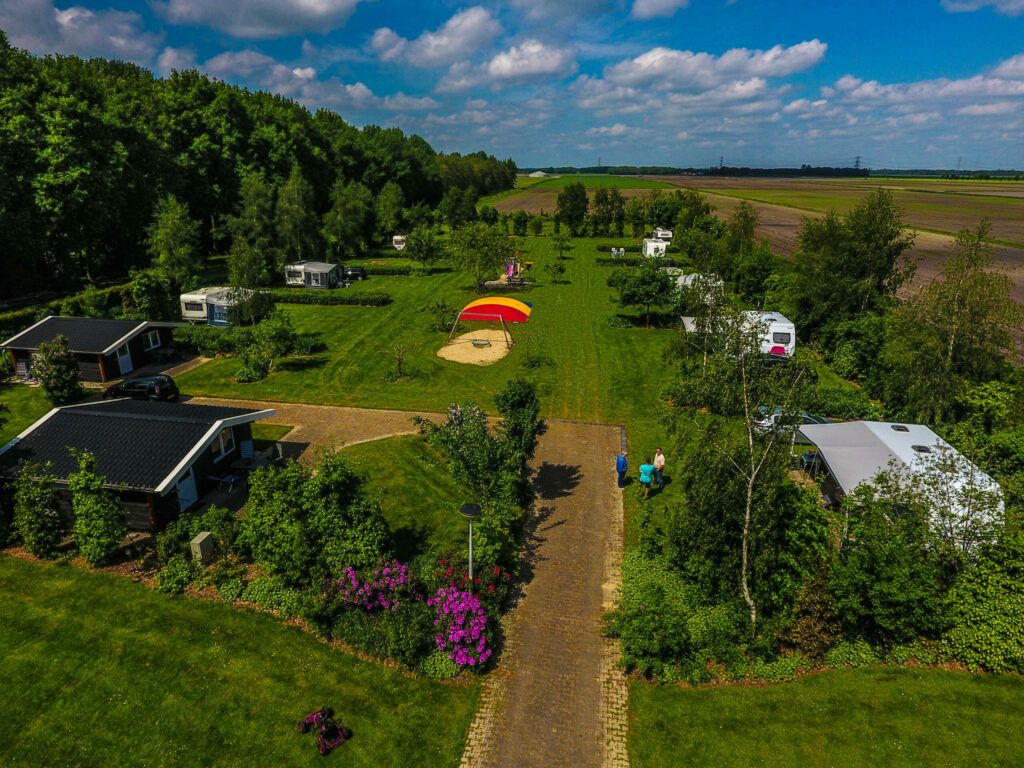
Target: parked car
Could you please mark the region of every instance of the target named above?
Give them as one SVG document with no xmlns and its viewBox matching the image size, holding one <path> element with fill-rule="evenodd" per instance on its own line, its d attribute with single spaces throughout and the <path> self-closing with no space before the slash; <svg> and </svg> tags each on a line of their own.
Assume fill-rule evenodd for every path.
<svg viewBox="0 0 1024 768">
<path fill-rule="evenodd" d="M 764 407 L 759 408 L 760 418 L 754 421 L 755 428 L 759 431 L 767 431 L 775 426 L 781 414 L 781 408 L 777 408 L 769 412 L 769 408 Z M 795 424 L 786 425 L 782 427 L 782 431 L 788 431 L 803 424 L 821 424 L 830 423 L 833 421 L 826 417 L 813 415 L 805 411 L 800 411 L 796 417 Z"/>
<path fill-rule="evenodd" d="M 168 375 L 159 375 L 127 379 L 105 389 L 102 396 L 104 399 L 111 398 L 127 397 L 167 401 L 177 400 L 179 392 L 174 380 Z"/>
<path fill-rule="evenodd" d="M 361 280 L 366 279 L 367 275 L 366 269 L 364 267 L 357 266 L 353 267 L 346 267 L 343 272 L 343 277 L 347 280 Z"/>
</svg>

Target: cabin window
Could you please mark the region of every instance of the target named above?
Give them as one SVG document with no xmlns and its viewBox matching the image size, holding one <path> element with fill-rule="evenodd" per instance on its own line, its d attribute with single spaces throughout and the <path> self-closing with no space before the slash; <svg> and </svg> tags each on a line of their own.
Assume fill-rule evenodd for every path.
<svg viewBox="0 0 1024 768">
<path fill-rule="evenodd" d="M 912 448 L 915 452 L 922 454 L 926 454 L 931 453 L 931 449 L 929 446 L 921 445 L 913 445 Z"/>
<path fill-rule="evenodd" d="M 302 272 L 296 271 L 288 271 L 286 274 L 289 279 L 301 279 L 303 275 Z"/>
<path fill-rule="evenodd" d="M 153 330 L 146 333 L 144 348 L 146 351 L 155 349 L 161 346 L 160 334 L 158 330 Z"/>
<path fill-rule="evenodd" d="M 909 428 L 907 426 L 899 424 L 895 424 L 890 426 L 894 431 L 903 432 L 909 432 Z"/>
<path fill-rule="evenodd" d="M 220 432 L 211 445 L 212 454 L 215 462 L 220 460 L 234 449 L 234 444 L 233 431 L 231 427 L 225 427 Z"/>
<path fill-rule="evenodd" d="M 774 343 L 784 344 L 788 344 L 791 340 L 791 333 L 786 333 L 774 332 L 772 338 Z"/>
<path fill-rule="evenodd" d="M 204 308 L 202 303 L 196 302 L 185 302 L 184 306 L 186 312 L 202 312 Z"/>
</svg>

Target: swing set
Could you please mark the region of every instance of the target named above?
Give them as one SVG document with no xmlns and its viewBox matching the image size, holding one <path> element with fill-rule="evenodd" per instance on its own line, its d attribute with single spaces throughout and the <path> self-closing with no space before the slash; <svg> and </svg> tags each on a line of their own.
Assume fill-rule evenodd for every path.
<svg viewBox="0 0 1024 768">
<path fill-rule="evenodd" d="M 527 322 L 532 311 L 532 305 L 515 299 L 503 297 L 489 297 L 470 302 L 459 314 L 446 343 L 451 343 L 461 320 L 491 321 L 493 330 L 497 330 L 497 324 L 500 323 L 507 349 L 511 349 L 515 341 L 507 324 Z M 467 339 L 475 346 L 490 346 L 490 339 Z"/>
</svg>

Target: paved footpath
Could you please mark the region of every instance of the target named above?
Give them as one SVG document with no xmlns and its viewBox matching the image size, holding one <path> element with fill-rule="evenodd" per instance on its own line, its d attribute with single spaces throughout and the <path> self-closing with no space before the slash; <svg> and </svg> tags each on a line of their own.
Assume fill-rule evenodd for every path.
<svg viewBox="0 0 1024 768">
<path fill-rule="evenodd" d="M 617 645 L 600 637 L 601 615 L 611 608 L 618 589 L 622 541 L 622 506 L 612 467 L 621 442 L 621 428 L 554 421 L 541 439 L 534 462 L 538 499 L 527 528 L 523 594 L 503 625 L 507 642 L 496 669 L 485 679 L 480 708 L 471 727 L 461 765 L 465 768 L 515 768 L 535 766 L 611 767 L 628 766 L 625 748 L 628 703 L 625 679 L 616 668 Z"/>
<path fill-rule="evenodd" d="M 622 428 L 551 420 L 533 462 L 537 500 L 527 520 L 524 557 L 521 566 L 522 587 L 515 606 L 501 623 L 506 642 L 495 669 L 484 678 L 480 704 L 469 732 L 461 768 L 521 768 L 567 766 L 575 768 L 628 768 L 627 747 L 628 690 L 625 678 L 617 668 L 618 644 L 600 636 L 602 614 L 612 608 L 620 586 L 623 528 L 622 496 L 615 486 L 614 458 L 622 447 Z M 319 444 L 349 444 L 414 432 L 410 412 L 195 397 L 189 402 L 278 410 L 267 422 L 294 425 L 283 441 L 291 454 L 309 458 Z M 442 420 L 439 414 L 421 413 L 425 417 Z"/>
</svg>

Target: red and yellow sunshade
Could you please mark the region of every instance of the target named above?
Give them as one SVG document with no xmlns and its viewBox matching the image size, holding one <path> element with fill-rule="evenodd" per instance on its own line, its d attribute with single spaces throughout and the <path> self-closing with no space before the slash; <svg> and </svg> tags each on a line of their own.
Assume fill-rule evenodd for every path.
<svg viewBox="0 0 1024 768">
<path fill-rule="evenodd" d="M 532 311 L 532 305 L 515 299 L 502 297 L 487 297 L 470 302 L 459 314 L 459 320 L 501 320 L 505 322 L 527 322 Z"/>
</svg>

